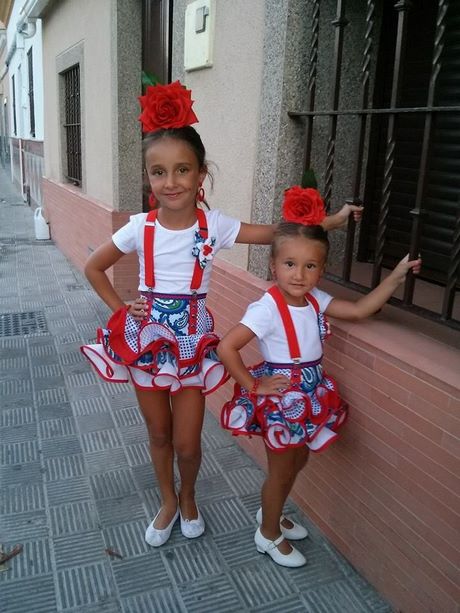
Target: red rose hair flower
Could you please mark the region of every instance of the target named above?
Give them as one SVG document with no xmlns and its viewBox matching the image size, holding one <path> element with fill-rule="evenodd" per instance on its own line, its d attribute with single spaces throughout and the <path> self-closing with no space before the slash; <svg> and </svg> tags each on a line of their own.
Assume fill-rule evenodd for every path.
<svg viewBox="0 0 460 613">
<path fill-rule="evenodd" d="M 191 91 L 186 89 L 179 81 L 175 82 L 167 85 L 162 85 L 148 86 L 145 95 L 139 97 L 142 111 L 139 118 L 142 124 L 142 132 L 149 132 L 161 129 L 184 127 L 199 122 L 192 108 Z"/>
<path fill-rule="evenodd" d="M 299 223 L 305 225 L 318 225 L 323 221 L 326 216 L 323 200 L 317 190 L 313 188 L 303 188 L 298 185 L 286 190 L 284 194 L 284 199 L 282 207 L 282 216 L 285 221 Z"/>
</svg>

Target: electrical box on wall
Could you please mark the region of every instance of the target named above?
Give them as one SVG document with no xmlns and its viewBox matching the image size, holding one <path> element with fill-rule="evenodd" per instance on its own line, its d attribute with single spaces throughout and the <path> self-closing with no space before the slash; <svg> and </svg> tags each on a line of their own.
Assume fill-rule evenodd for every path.
<svg viewBox="0 0 460 613">
<path fill-rule="evenodd" d="M 184 55 L 184 67 L 186 71 L 198 70 L 202 68 L 211 67 L 213 63 L 213 52 L 215 21 L 215 0 L 196 0 L 187 6 L 185 16 Z"/>
</svg>

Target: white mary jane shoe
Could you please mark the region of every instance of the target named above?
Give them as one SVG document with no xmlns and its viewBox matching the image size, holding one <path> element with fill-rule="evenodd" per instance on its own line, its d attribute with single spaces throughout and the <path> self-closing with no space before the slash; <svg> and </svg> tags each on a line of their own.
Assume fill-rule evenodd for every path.
<svg viewBox="0 0 460 613">
<path fill-rule="evenodd" d="M 307 537 L 308 533 L 307 529 L 299 524 L 288 518 L 281 514 L 280 521 L 280 528 L 283 536 L 289 540 L 301 540 Z M 262 521 L 262 508 L 259 508 L 256 515 L 256 519 L 260 527 Z M 293 524 L 293 528 L 288 528 L 284 527 L 281 522 L 285 519 L 287 519 Z"/>
<path fill-rule="evenodd" d="M 274 541 L 269 540 L 263 536 L 259 527 L 255 534 L 254 539 L 258 553 L 267 553 L 272 559 L 276 563 L 281 566 L 293 568 L 300 567 L 306 564 L 307 561 L 303 554 L 294 548 L 292 550 L 289 554 L 282 554 L 277 547 L 285 538 L 283 534 Z"/>
<path fill-rule="evenodd" d="M 155 547 L 159 547 L 168 541 L 173 527 L 179 515 L 179 507 L 177 507 L 176 511 L 169 525 L 164 529 L 158 529 L 154 527 L 154 523 L 159 514 L 161 510 L 160 510 L 147 528 L 145 535 L 145 541 L 151 546 Z"/>
<path fill-rule="evenodd" d="M 180 521 L 181 531 L 184 537 L 191 539 L 196 538 L 202 535 L 205 529 L 205 523 L 203 518 L 198 508 L 198 518 L 190 520 L 188 519 L 184 519 L 180 511 Z"/>
</svg>

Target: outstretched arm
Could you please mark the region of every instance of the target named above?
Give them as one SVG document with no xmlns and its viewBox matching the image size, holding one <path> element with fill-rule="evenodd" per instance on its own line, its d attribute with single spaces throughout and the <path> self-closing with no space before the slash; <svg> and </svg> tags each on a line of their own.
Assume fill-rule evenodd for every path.
<svg viewBox="0 0 460 613">
<path fill-rule="evenodd" d="M 345 204 L 338 212 L 332 215 L 326 217 L 321 224 L 324 230 L 328 231 L 344 227 L 347 223 L 351 214 L 355 222 L 359 222 L 361 220 L 363 209 L 363 207 L 355 205 Z"/>
<path fill-rule="evenodd" d="M 421 267 L 421 259 L 409 261 L 408 254 L 395 268 L 386 279 L 379 284 L 376 288 L 366 295 L 358 299 L 356 302 L 338 299 L 333 299 L 328 306 L 325 312 L 326 314 L 339 319 L 350 320 L 357 320 L 365 318 L 377 312 L 389 299 L 400 284 L 403 283 L 410 269 L 415 274 L 419 274 Z"/>
<path fill-rule="evenodd" d="M 269 244 L 272 242 L 274 233 L 278 224 L 250 224 L 242 222 L 240 229 L 235 241 L 236 243 L 251 244 Z M 326 231 L 337 229 L 344 226 L 347 222 L 350 215 L 353 215 L 354 221 L 360 221 L 362 215 L 363 207 L 346 204 L 338 212 L 325 218 L 321 224 Z"/>
<path fill-rule="evenodd" d="M 255 380 L 245 366 L 240 355 L 239 351 L 253 339 L 255 335 L 246 325 L 239 323 L 226 334 L 220 342 L 217 348 L 217 352 L 219 357 L 230 374 L 241 386 L 249 390 L 253 389 Z M 273 375 L 275 376 L 260 378 L 255 394 L 280 395 L 279 389 L 289 387 L 289 379 L 282 375 Z"/>
</svg>

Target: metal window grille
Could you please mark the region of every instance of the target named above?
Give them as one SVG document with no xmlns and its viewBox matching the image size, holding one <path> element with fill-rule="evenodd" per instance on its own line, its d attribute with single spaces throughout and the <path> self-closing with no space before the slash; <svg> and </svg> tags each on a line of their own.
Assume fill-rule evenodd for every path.
<svg viewBox="0 0 460 613">
<path fill-rule="evenodd" d="M 33 71 L 33 67 L 32 46 L 27 53 L 28 65 L 28 72 L 29 92 L 28 90 L 29 98 L 29 107 L 30 129 L 30 133 L 32 137 L 35 137 L 35 121 L 34 98 L 34 94 Z"/>
<path fill-rule="evenodd" d="M 368 196 L 370 181 L 369 141 L 374 122 L 378 120 L 382 127 L 378 149 L 382 151 L 380 169 L 381 176 L 374 191 L 379 196 L 372 202 L 366 201 L 366 209 L 373 208 L 374 236 L 371 252 L 372 273 L 367 286 L 350 281 L 355 239 L 355 225 L 350 219 L 346 238 L 342 273 L 333 277 L 336 281 L 363 291 L 376 286 L 380 281 L 383 267 L 392 263 L 389 255 L 391 215 L 398 203 L 396 189 L 398 156 L 404 148 L 401 129 L 410 130 L 415 120 L 414 134 L 419 134 L 412 169 L 414 191 L 405 210 L 405 227 L 400 235 L 408 240 L 400 247 L 413 258 L 421 251 L 423 259 L 431 260 L 435 273 L 431 280 L 443 287 L 442 305 L 438 314 L 414 305 L 414 275 L 408 275 L 402 300 L 392 300 L 396 304 L 459 329 L 460 323 L 452 318 L 455 295 L 459 289 L 460 247 L 460 194 L 458 142 L 452 142 L 441 167 L 433 151 L 452 136 L 452 129 L 459 130 L 460 103 L 457 84 L 460 77 L 458 54 L 447 58 L 443 54 L 447 34 L 452 54 L 460 46 L 460 4 L 455 0 L 440 0 L 429 4 L 433 11 L 432 30 L 432 46 L 429 50 L 426 85 L 423 90 L 423 102 L 419 104 L 404 104 L 404 79 L 410 71 L 405 71 L 414 41 L 408 40 L 412 2 L 405 0 L 382 3 L 384 17 L 387 13 L 394 20 L 395 32 L 391 52 L 385 59 L 388 67 L 388 96 L 379 107 L 374 105 L 378 99 L 371 90 L 372 63 L 381 51 L 373 54 L 373 48 L 389 38 L 385 30 L 379 42 L 375 30 L 377 0 L 367 0 L 362 59 L 360 109 L 339 109 L 342 70 L 344 62 L 343 49 L 348 22 L 344 0 L 337 0 L 336 17 L 331 25 L 335 28 L 330 108 L 316 108 L 318 70 L 323 65 L 318 61 L 321 6 L 325 7 L 327 1 L 311 0 L 312 15 L 307 105 L 305 110 L 288 112 L 291 118 L 304 118 L 306 126 L 305 168 L 311 165 L 315 118 L 324 117 L 329 119 L 324 168 L 324 198 L 327 209 L 330 205 L 334 177 L 338 124 L 346 115 L 358 117 L 354 158 L 351 170 L 351 195 L 346 201 L 350 203 L 362 203 L 364 193 Z M 453 82 L 448 95 L 439 95 L 440 82 L 449 79 Z M 430 238 L 426 239 L 426 230 L 430 227 L 434 228 Z M 437 177 L 437 188 L 433 188 L 433 176 Z M 373 90 L 381 86 L 377 80 Z"/>
<path fill-rule="evenodd" d="M 66 138 L 66 148 L 67 170 L 66 177 L 76 185 L 81 185 L 82 178 L 81 157 L 81 121 L 80 98 L 80 75 L 79 64 L 62 73 L 64 81 L 64 126 Z"/>
<path fill-rule="evenodd" d="M 17 135 L 17 126 L 16 105 L 16 92 L 15 79 L 15 75 L 12 75 L 12 97 L 13 119 L 13 131 L 14 135 Z"/>
</svg>

